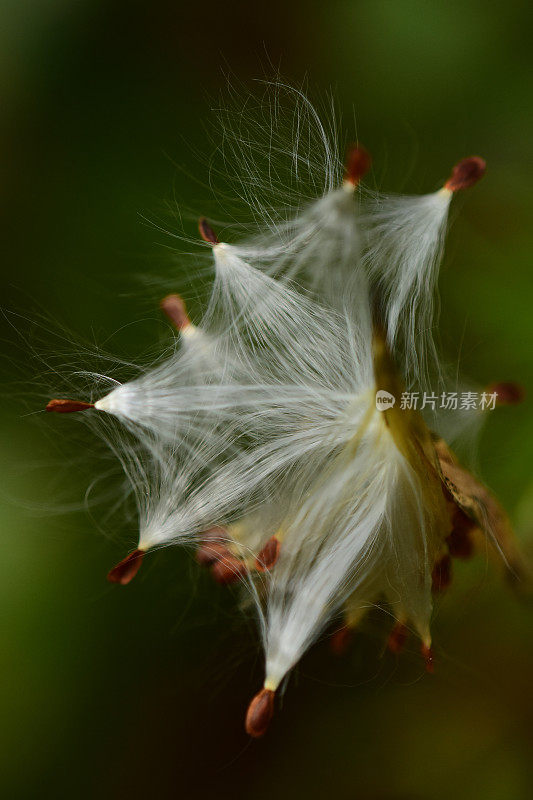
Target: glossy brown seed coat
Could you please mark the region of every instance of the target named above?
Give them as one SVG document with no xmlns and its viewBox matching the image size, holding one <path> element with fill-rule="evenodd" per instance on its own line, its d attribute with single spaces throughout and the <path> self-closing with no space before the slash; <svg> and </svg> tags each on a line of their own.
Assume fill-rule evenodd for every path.
<svg viewBox="0 0 533 800">
<path fill-rule="evenodd" d="M 262 737 L 268 728 L 274 712 L 274 701 L 275 693 L 268 689 L 263 688 L 252 700 L 249 705 L 246 717 L 245 726 L 246 732 L 252 737 L 257 738 Z"/>
<path fill-rule="evenodd" d="M 344 625 L 333 633 L 330 637 L 329 644 L 331 650 L 333 654 L 340 657 L 345 654 L 354 636 L 354 630 L 348 626 Z"/>
<path fill-rule="evenodd" d="M 274 534 L 268 541 L 259 553 L 256 559 L 255 564 L 256 569 L 261 572 L 266 570 L 270 570 L 276 563 L 279 557 L 281 543 L 277 537 Z"/>
<path fill-rule="evenodd" d="M 500 406 L 505 405 L 515 405 L 521 403 L 525 397 L 525 388 L 516 382 L 498 382 L 490 385 L 486 390 L 486 394 L 497 394 L 496 405 Z"/>
<path fill-rule="evenodd" d="M 421 647 L 421 654 L 424 659 L 426 672 L 430 674 L 434 674 L 434 661 L 433 652 L 431 648 L 424 644 Z"/>
<path fill-rule="evenodd" d="M 144 555 L 144 551 L 137 549 L 128 555 L 113 568 L 110 571 L 107 576 L 107 581 L 122 585 L 126 585 L 135 577 L 141 566 Z"/>
<path fill-rule="evenodd" d="M 392 629 L 387 640 L 387 647 L 390 652 L 396 654 L 400 653 L 403 649 L 408 637 L 408 630 L 405 624 L 397 622 Z"/>
<path fill-rule="evenodd" d="M 49 401 L 45 409 L 47 412 L 62 413 L 72 413 L 89 409 L 94 408 L 94 404 L 67 399 L 54 399 Z"/>
<path fill-rule="evenodd" d="M 190 320 L 187 313 L 186 306 L 180 295 L 176 294 L 172 294 L 165 297 L 160 303 L 160 307 L 172 324 L 180 331 L 190 325 Z"/>
<path fill-rule="evenodd" d="M 445 184 L 445 188 L 452 192 L 469 188 L 479 181 L 483 176 L 486 170 L 486 162 L 482 158 L 475 156 L 463 159 L 453 167 L 451 175 Z"/>
<path fill-rule="evenodd" d="M 370 169 L 372 161 L 371 156 L 365 148 L 359 145 L 352 145 L 348 150 L 346 158 L 345 169 L 345 177 L 347 181 L 355 186 L 357 186 L 361 179 Z"/>
<path fill-rule="evenodd" d="M 240 580 L 247 572 L 247 568 L 245 563 L 232 555 L 230 555 L 218 561 L 211 567 L 211 573 L 215 581 L 222 585 L 230 585 Z"/>
<path fill-rule="evenodd" d="M 203 566 L 209 566 L 223 559 L 233 558 L 232 554 L 223 543 L 211 541 L 213 542 L 206 542 L 199 547 L 196 552 L 196 559 L 199 564 Z"/>
<path fill-rule="evenodd" d="M 199 230 L 200 234 L 205 241 L 213 245 L 219 244 L 219 240 L 213 229 L 206 219 L 203 216 L 199 221 Z"/>
<path fill-rule="evenodd" d="M 452 530 L 446 541 L 451 556 L 456 558 L 465 559 L 470 558 L 474 552 L 474 545 L 471 535 L 477 524 L 472 520 L 460 509 L 456 507 L 452 522 Z"/>
</svg>

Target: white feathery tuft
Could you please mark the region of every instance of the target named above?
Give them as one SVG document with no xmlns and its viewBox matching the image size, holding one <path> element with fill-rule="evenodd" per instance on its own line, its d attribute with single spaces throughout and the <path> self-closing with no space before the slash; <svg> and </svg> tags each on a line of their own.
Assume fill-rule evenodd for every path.
<svg viewBox="0 0 533 800">
<path fill-rule="evenodd" d="M 226 554 L 257 608 L 266 659 L 266 690 L 273 692 L 349 597 L 351 606 L 365 608 L 386 599 L 396 620 L 412 624 L 427 649 L 430 645 L 432 571 L 451 528 L 430 433 L 418 413 L 376 409 L 376 390 L 400 393 L 404 386 L 426 387 L 430 376 L 442 379 L 441 361 L 435 341 L 437 283 L 452 189 L 416 198 L 362 193 L 358 184 L 371 163 L 364 149 L 351 148 L 344 178 L 336 140 L 336 122 L 325 125 L 302 92 L 280 84 L 267 84 L 260 102 L 248 101 L 232 124 L 223 110 L 224 133 L 221 148 L 227 167 L 237 160 L 240 196 L 257 222 L 253 230 L 236 242 L 221 241 L 206 219 L 200 220 L 200 232 L 211 249 L 213 278 L 210 297 L 201 319 L 193 325 L 179 295 L 169 295 L 161 306 L 180 331 L 180 344 L 171 356 L 115 387 L 95 403 L 95 412 L 117 418 L 125 432 L 109 442 L 122 464 L 137 503 L 141 551 L 170 544 L 201 543 L 209 531 L 212 550 Z M 473 157 L 453 173 L 455 192 L 483 162 Z M 261 553 L 272 540 L 280 552 L 262 568 Z M 450 421 L 436 413 L 434 423 L 446 427 Z M 294 104 L 288 111 L 281 101 L 289 96 Z"/>
<path fill-rule="evenodd" d="M 449 205 L 452 193 L 444 188 L 435 193 L 419 197 L 397 196 L 378 196 L 367 217 L 368 231 L 368 245 L 364 259 L 385 322 L 389 344 L 394 351 L 401 354 L 405 377 L 409 384 L 428 387 L 430 376 L 439 379 L 441 371 L 437 349 L 434 340 L 434 329 L 436 325 L 436 290 L 439 268 L 442 257 Z"/>
</svg>

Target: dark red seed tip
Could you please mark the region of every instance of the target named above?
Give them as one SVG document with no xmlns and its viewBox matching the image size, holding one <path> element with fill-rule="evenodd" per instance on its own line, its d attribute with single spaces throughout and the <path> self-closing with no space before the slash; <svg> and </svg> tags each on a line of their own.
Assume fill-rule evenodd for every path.
<svg viewBox="0 0 533 800">
<path fill-rule="evenodd" d="M 387 647 L 390 652 L 396 654 L 400 653 L 403 649 L 408 637 L 408 630 L 405 624 L 397 622 L 392 629 L 387 640 Z"/>
<path fill-rule="evenodd" d="M 206 542 L 197 549 L 196 554 L 196 561 L 202 566 L 210 566 L 220 560 L 230 557 L 232 555 L 224 544 L 215 542 Z"/>
<path fill-rule="evenodd" d="M 245 725 L 246 732 L 253 738 L 258 738 L 264 735 L 267 730 L 272 718 L 274 711 L 274 704 L 275 692 L 264 687 L 260 692 L 256 694 L 250 703 L 247 711 Z"/>
<path fill-rule="evenodd" d="M 214 245 L 219 244 L 219 240 L 213 229 L 206 219 L 203 216 L 199 221 L 199 230 L 200 234 L 204 240 L 210 244 Z"/>
<path fill-rule="evenodd" d="M 210 566 L 220 560 L 226 558 L 233 558 L 233 555 L 227 546 L 228 536 L 226 529 L 219 526 L 214 526 L 204 531 L 199 537 L 200 544 L 196 552 L 196 559 L 199 564 L 203 566 Z"/>
<path fill-rule="evenodd" d="M 358 144 L 354 144 L 348 148 L 345 165 L 345 176 L 347 181 L 355 186 L 357 186 L 361 179 L 369 170 L 371 166 L 372 160 L 370 155 L 366 149 Z"/>
<path fill-rule="evenodd" d="M 230 554 L 215 562 L 211 568 L 211 573 L 215 581 L 222 585 L 230 585 L 236 583 L 246 574 L 247 570 L 246 563 Z"/>
<path fill-rule="evenodd" d="M 144 551 L 137 549 L 127 556 L 114 567 L 110 571 L 107 576 L 107 580 L 112 583 L 116 583 L 122 585 L 126 585 L 135 577 L 141 566 L 144 555 Z"/>
<path fill-rule="evenodd" d="M 332 653 L 337 656 L 343 656 L 346 652 L 354 636 L 354 630 L 346 625 L 344 625 L 334 632 L 329 639 L 329 645 Z"/>
<path fill-rule="evenodd" d="M 479 181 L 483 176 L 486 170 L 486 161 L 480 157 L 472 156 L 459 161 L 453 168 L 450 177 L 445 184 L 445 188 L 452 192 L 469 188 Z"/>
<path fill-rule="evenodd" d="M 432 648 L 422 643 L 421 650 L 421 654 L 424 659 L 425 663 L 425 669 L 427 673 L 432 674 L 434 673 L 434 658 Z"/>
<path fill-rule="evenodd" d="M 455 558 L 466 559 L 470 558 L 474 552 L 474 545 L 471 535 L 477 524 L 472 520 L 460 509 L 456 507 L 452 522 L 452 530 L 446 540 L 450 555 Z"/>
<path fill-rule="evenodd" d="M 45 409 L 47 412 L 62 413 L 72 413 L 92 408 L 94 408 L 94 404 L 80 401 L 76 401 L 68 399 L 54 399 L 49 401 Z"/>
<path fill-rule="evenodd" d="M 264 546 L 258 555 L 255 561 L 255 566 L 258 571 L 262 572 L 266 570 L 270 570 L 276 563 L 279 557 L 281 543 L 277 537 L 273 535 Z"/>
<path fill-rule="evenodd" d="M 450 555 L 446 554 L 439 559 L 434 566 L 432 573 L 432 588 L 433 592 L 438 593 L 445 591 L 451 583 L 452 579 L 452 561 Z"/>
<path fill-rule="evenodd" d="M 187 311 L 185 303 L 179 294 L 171 294 L 162 299 L 160 303 L 160 307 L 172 324 L 180 331 L 190 325 L 190 320 Z"/>
<path fill-rule="evenodd" d="M 507 405 L 515 405 L 521 403 L 525 397 L 525 388 L 516 382 L 498 382 L 490 385 L 486 390 L 487 394 L 497 394 L 496 404 L 500 406 Z"/>
</svg>

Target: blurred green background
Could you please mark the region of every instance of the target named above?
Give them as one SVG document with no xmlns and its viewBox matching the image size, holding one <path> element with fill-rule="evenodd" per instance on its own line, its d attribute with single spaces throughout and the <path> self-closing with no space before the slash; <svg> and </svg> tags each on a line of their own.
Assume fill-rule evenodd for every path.
<svg viewBox="0 0 533 800">
<path fill-rule="evenodd" d="M 146 348 L 148 337 L 168 336 L 149 290 L 145 297 L 134 279 L 138 273 L 164 275 L 178 291 L 183 283 L 166 236 L 145 218 L 172 226 L 172 209 L 179 201 L 199 210 L 212 198 L 175 168 L 178 163 L 204 180 L 190 144 L 209 156 L 213 148 L 204 131 L 212 100 L 225 87 L 227 70 L 246 82 L 278 68 L 289 81 L 307 77 L 312 91 L 333 88 L 347 125 L 356 117 L 359 136 L 375 156 L 372 180 L 383 189 L 423 192 L 436 188 L 458 158 L 479 152 L 490 164 L 485 181 L 460 202 L 461 213 L 452 227 L 442 281 L 443 330 L 451 352 L 460 347 L 462 369 L 482 384 L 512 378 L 533 389 L 531 349 L 532 66 L 528 3 L 515 0 L 426 2 L 419 0 L 243 3 L 185 3 L 157 0 L 2 0 L 0 34 L 2 108 L 1 187 L 6 244 L 2 268 L 2 307 L 31 317 L 36 309 L 127 358 Z M 0 760 L 2 795 L 11 798 L 311 798 L 525 800 L 533 794 L 531 746 L 533 724 L 531 607 L 514 597 L 484 557 L 457 566 L 453 588 L 439 604 L 435 617 L 436 675 L 424 676 L 414 641 L 400 660 L 382 651 L 387 620 L 373 618 L 343 661 L 333 658 L 322 641 L 301 661 L 266 739 L 250 743 L 243 731 L 244 708 L 263 678 L 254 624 L 235 613 L 235 597 L 198 572 L 189 553 L 169 551 L 154 557 L 125 591 L 106 585 L 105 574 L 135 540 L 134 524 L 98 531 L 101 509 L 54 516 L 38 509 L 66 500 L 82 503 L 86 486 L 101 467 L 87 431 L 70 441 L 70 419 L 25 413 L 15 395 L 31 391 L 32 373 L 9 317 L 3 324 L 5 389 L 2 415 L 0 607 Z M 526 549 L 533 542 L 532 417 L 530 401 L 491 415 L 477 456 L 483 477 L 506 504 Z M 74 468 L 58 468 L 62 456 L 77 456 Z"/>
</svg>

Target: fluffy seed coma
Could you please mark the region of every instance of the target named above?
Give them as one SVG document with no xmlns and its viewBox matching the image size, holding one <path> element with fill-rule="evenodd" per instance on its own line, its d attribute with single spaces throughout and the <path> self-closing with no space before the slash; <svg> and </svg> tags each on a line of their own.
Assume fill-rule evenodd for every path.
<svg viewBox="0 0 533 800">
<path fill-rule="evenodd" d="M 107 580 L 111 583 L 122 585 L 127 585 L 134 578 L 141 567 L 145 552 L 140 549 L 136 549 L 111 569 L 107 576 Z"/>
<path fill-rule="evenodd" d="M 263 688 L 260 692 L 256 694 L 250 703 L 247 711 L 245 723 L 245 729 L 248 735 L 254 738 L 260 738 L 266 733 L 274 713 L 274 706 L 275 692 L 267 688 Z"/>
<path fill-rule="evenodd" d="M 312 176 L 317 198 L 308 205 L 308 191 L 289 207 L 299 209 L 290 219 L 262 200 L 262 183 L 256 183 L 250 195 L 256 212 L 265 208 L 271 225 L 235 247 L 222 243 L 206 218 L 199 219 L 199 234 L 212 250 L 215 270 L 210 302 L 198 329 L 191 323 L 183 299 L 174 293 L 164 298 L 160 308 L 181 336 L 179 352 L 131 385 L 122 385 L 95 403 L 95 408 L 115 415 L 135 431 L 142 446 L 146 426 L 151 457 L 144 464 L 141 449 L 125 453 L 124 466 L 141 502 L 140 547 L 109 571 L 109 581 L 126 586 L 140 568 L 144 552 L 154 544 L 196 542 L 196 558 L 220 584 L 240 583 L 257 607 L 262 627 L 267 679 L 248 707 L 245 730 L 254 738 L 264 735 L 273 716 L 276 687 L 344 606 L 344 626 L 334 632 L 330 645 L 344 650 L 364 610 L 378 602 L 389 602 L 396 625 L 389 637 L 389 650 L 399 652 L 409 629 L 420 638 L 428 672 L 434 667 L 429 628 L 434 593 L 450 580 L 450 556 L 464 557 L 471 552 L 483 520 L 476 487 L 452 488 L 455 472 L 446 462 L 440 473 L 431 435 L 419 415 L 396 407 L 377 414 L 374 401 L 378 387 L 400 397 L 404 383 L 419 386 L 427 380 L 429 367 L 440 376 L 438 349 L 423 333 L 434 328 L 433 292 L 436 288 L 448 211 L 454 192 L 474 184 L 484 172 L 485 162 L 475 156 L 457 163 L 443 189 L 418 198 L 358 192 L 357 188 L 370 167 L 370 155 L 357 144 L 347 150 L 343 175 L 342 156 L 321 127 L 319 137 L 310 136 L 305 163 L 321 162 L 327 173 Z M 378 298 L 384 327 L 381 355 L 371 358 L 373 305 Z M 55 401 L 50 411 L 67 413 L 93 407 L 73 400 Z M 343 283 L 332 275 L 353 278 L 353 300 L 345 296 Z M 257 147 L 260 158 L 289 148 L 276 142 L 271 152 Z M 197 534 L 214 520 L 226 520 L 227 528 L 216 527 Z M 146 499 L 153 522 L 145 532 Z M 307 303 L 308 286 L 319 302 Z M 293 279 L 303 276 L 304 294 Z M 354 496 L 367 496 L 368 502 L 351 501 Z M 264 518 L 257 510 L 266 497 Z"/>
<path fill-rule="evenodd" d="M 477 156 L 473 156 L 461 160 L 453 167 L 451 175 L 444 185 L 444 189 L 453 193 L 465 189 L 469 188 L 479 181 L 485 173 L 486 169 L 486 161 L 482 158 Z"/>
<path fill-rule="evenodd" d="M 68 399 L 51 399 L 48 403 L 45 409 L 48 412 L 64 414 L 67 413 L 73 413 L 90 409 L 95 407 L 93 403 L 90 403 Z"/>
</svg>

